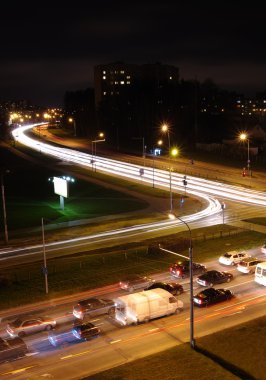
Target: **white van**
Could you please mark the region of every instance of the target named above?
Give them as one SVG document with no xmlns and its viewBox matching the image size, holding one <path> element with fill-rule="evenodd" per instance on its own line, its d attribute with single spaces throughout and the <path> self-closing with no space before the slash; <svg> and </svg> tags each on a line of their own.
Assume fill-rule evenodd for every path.
<svg viewBox="0 0 266 380">
<path fill-rule="evenodd" d="M 173 314 L 183 310 L 183 302 L 175 298 L 172 294 L 165 290 L 160 288 L 149 290 L 118 297 L 115 301 L 116 303 L 115 319 L 121 324 L 124 325 L 136 324 L 142 322 L 147 322 L 152 319 L 164 316 Z"/>
<path fill-rule="evenodd" d="M 262 263 L 257 264 L 255 272 L 255 282 L 256 282 L 262 285 L 266 286 L 266 262 L 262 262 Z"/>
</svg>

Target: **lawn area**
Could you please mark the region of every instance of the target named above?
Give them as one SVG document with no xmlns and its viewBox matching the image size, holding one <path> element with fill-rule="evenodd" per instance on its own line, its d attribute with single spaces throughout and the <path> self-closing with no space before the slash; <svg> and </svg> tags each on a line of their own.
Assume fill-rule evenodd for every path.
<svg viewBox="0 0 266 380">
<path fill-rule="evenodd" d="M 65 206 L 63 211 L 60 207 L 60 200 L 58 195 L 54 194 L 53 183 L 47 180 L 55 176 L 62 176 L 62 173 L 57 171 L 53 168 L 53 161 L 50 160 L 50 168 L 42 167 L 13 155 L 7 149 L 0 149 L 1 160 L 8 162 L 8 173 L 4 174 L 5 197 L 8 230 L 12 236 L 12 231 L 23 228 L 36 227 L 40 225 L 42 216 L 47 219 L 52 223 L 57 223 L 80 219 L 86 219 L 145 209 L 149 205 L 141 200 L 127 194 L 104 187 L 97 184 L 76 178 L 74 183 L 69 184 L 70 197 L 65 199 Z M 1 211 L 0 216 L 0 224 L 3 225 L 3 214 Z"/>
<path fill-rule="evenodd" d="M 252 223 L 264 226 L 266 225 L 266 218 L 264 217 L 259 217 L 255 218 L 251 218 L 242 220 L 249 223 Z"/>
<path fill-rule="evenodd" d="M 265 380 L 266 366 L 265 354 L 266 350 L 266 317 L 261 317 L 245 323 L 198 339 L 197 344 L 199 350 L 193 351 L 187 343 L 161 352 L 97 374 L 82 379 L 85 380 L 161 380 L 188 380 L 192 379 L 209 380 L 232 380 L 236 379 L 255 380 Z"/>
<path fill-rule="evenodd" d="M 181 233 L 148 240 L 144 242 L 118 246 L 96 250 L 89 252 L 75 254 L 47 260 L 49 288 L 49 295 L 45 296 L 44 281 L 42 270 L 43 261 L 28 263 L 19 262 L 11 267 L 0 269 L 0 277 L 8 279 L 8 285 L 0 287 L 0 309 L 7 309 L 12 307 L 58 297 L 104 286 L 117 283 L 129 274 L 136 274 L 151 275 L 160 272 L 167 271 L 170 265 L 175 259 L 173 255 L 165 253 L 158 249 L 158 244 L 187 256 L 189 241 L 186 231 Z M 230 229 L 224 225 L 219 225 L 193 231 L 194 261 L 202 262 L 212 258 L 217 258 L 223 253 L 229 250 L 243 250 L 262 245 L 265 240 L 265 235 L 254 231 L 244 231 L 236 228 Z"/>
</svg>

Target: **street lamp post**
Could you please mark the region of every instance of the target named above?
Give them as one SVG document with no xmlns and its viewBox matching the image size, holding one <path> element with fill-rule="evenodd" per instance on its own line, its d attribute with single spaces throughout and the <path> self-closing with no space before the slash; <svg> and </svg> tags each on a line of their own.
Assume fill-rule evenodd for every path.
<svg viewBox="0 0 266 380">
<path fill-rule="evenodd" d="M 171 251 L 160 248 L 160 249 L 165 251 L 187 259 L 189 259 L 189 267 L 190 299 L 190 346 L 193 350 L 195 348 L 194 329 L 194 312 L 193 291 L 193 247 L 191 230 L 187 222 L 175 215 L 170 213 L 169 216 L 170 219 L 177 219 L 183 223 L 187 228 L 189 232 L 189 257 L 184 256 Z"/>
<path fill-rule="evenodd" d="M 7 222 L 6 207 L 5 196 L 4 179 L 4 174 L 6 173 L 1 172 L 1 189 L 2 195 L 3 213 L 4 224 L 5 240 L 6 245 L 8 242 L 8 231 Z M 7 173 L 9 173 L 9 170 L 4 171 Z"/>
<path fill-rule="evenodd" d="M 70 117 L 68 120 L 70 123 L 73 123 L 74 133 L 74 137 L 76 137 L 76 123 L 75 119 Z"/>
<path fill-rule="evenodd" d="M 154 160 L 155 154 L 155 146 L 153 146 L 153 154 L 152 152 L 153 160 L 153 189 L 155 186 L 155 180 L 154 176 L 155 172 L 155 166 L 154 168 L 155 164 Z M 162 145 L 163 141 L 162 143 L 162 140 L 159 140 L 157 143 L 157 145 L 160 145 L 158 146 Z"/>
<path fill-rule="evenodd" d="M 250 141 L 247 134 L 245 133 L 241 133 L 239 137 L 241 141 L 247 141 L 247 163 L 248 175 L 251 176 L 250 163 L 250 149 L 249 147 Z"/>
<path fill-rule="evenodd" d="M 169 159 L 169 182 L 170 200 L 170 211 L 172 214 L 173 209 L 172 192 L 172 177 L 171 170 L 172 172 L 171 163 L 171 146 L 170 139 L 169 128 L 167 124 L 163 124 L 161 128 L 162 130 L 162 132 L 167 133 L 168 141 L 168 147 L 169 153 L 168 151 Z"/>
<path fill-rule="evenodd" d="M 92 160 L 91 158 L 92 167 L 93 169 L 93 165 L 94 161 L 93 158 L 94 156 L 96 160 L 96 145 L 99 142 L 103 142 L 106 140 L 104 139 L 95 139 L 97 140 L 92 140 Z M 100 132 L 98 136 L 101 138 L 104 137 L 104 133 Z M 96 161 L 95 162 L 95 173 L 96 171 Z M 94 147 L 94 151 L 93 148 L 93 144 L 95 144 Z"/>
<path fill-rule="evenodd" d="M 41 218 L 42 233 L 43 251 L 43 271 L 45 278 L 45 291 L 47 295 L 48 293 L 48 273 L 46 259 L 45 241 L 44 230 L 44 218 Z"/>
</svg>

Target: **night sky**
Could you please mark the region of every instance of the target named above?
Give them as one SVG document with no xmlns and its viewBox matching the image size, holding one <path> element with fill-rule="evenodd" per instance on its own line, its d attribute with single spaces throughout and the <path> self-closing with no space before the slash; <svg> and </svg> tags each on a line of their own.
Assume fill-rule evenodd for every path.
<svg viewBox="0 0 266 380">
<path fill-rule="evenodd" d="M 29 5 L 25 2 L 19 1 L 1 5 L 0 26 L 1 37 L 0 54 L 0 99 L 28 99 L 34 104 L 49 106 L 62 106 L 65 91 L 85 89 L 93 86 L 93 69 L 95 65 L 120 61 L 139 64 L 159 62 L 177 66 L 180 70 L 180 77 L 187 80 L 196 78 L 201 81 L 210 78 L 223 88 L 239 91 L 252 97 L 256 92 L 266 89 L 266 68 L 265 15 L 266 5 L 260 5 L 255 2 L 246 5 L 241 1 L 187 1 L 169 0 L 139 1 L 87 0 L 86 2 L 74 1 L 70 5 L 56 1 L 52 2 L 38 2 Z"/>
</svg>

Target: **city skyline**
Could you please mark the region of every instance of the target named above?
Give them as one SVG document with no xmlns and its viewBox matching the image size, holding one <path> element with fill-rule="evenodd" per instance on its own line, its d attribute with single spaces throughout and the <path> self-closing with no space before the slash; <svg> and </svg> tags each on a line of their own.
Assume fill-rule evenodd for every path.
<svg viewBox="0 0 266 380">
<path fill-rule="evenodd" d="M 1 22 L 1 34 L 3 38 L 1 50 L 0 77 L 0 99 L 29 99 L 32 103 L 47 106 L 55 106 L 62 105 L 65 92 L 93 87 L 93 74 L 94 66 L 118 61 L 140 64 L 159 62 L 178 67 L 180 71 L 180 79 L 188 80 L 195 79 L 201 81 L 210 78 L 220 87 L 240 92 L 248 96 L 254 96 L 256 92 L 266 90 L 266 55 L 264 51 L 263 12 L 264 4 L 259 11 L 237 1 L 227 7 L 223 4 L 201 4 L 192 2 L 181 4 L 171 2 L 145 1 L 128 2 L 126 7 L 122 1 L 100 1 L 85 8 L 80 2 L 75 3 L 75 7 L 54 5 L 38 11 L 19 3 L 13 10 L 9 4 L 4 5 L 5 17 Z"/>
</svg>

